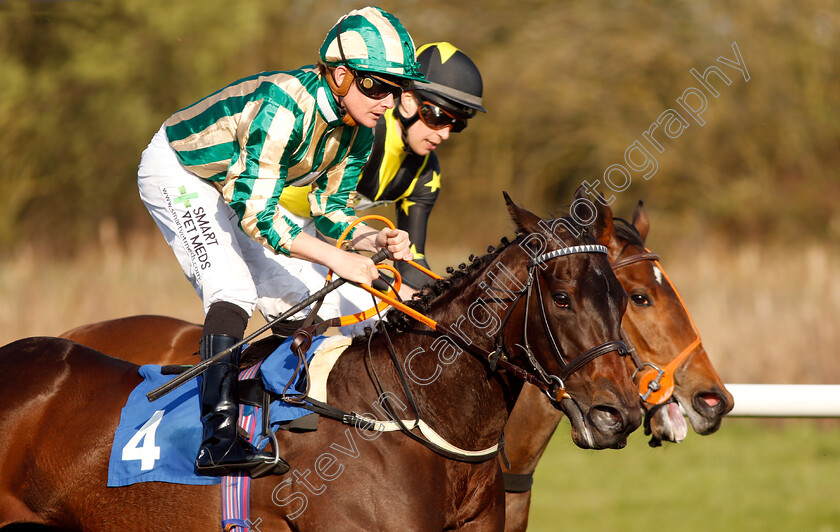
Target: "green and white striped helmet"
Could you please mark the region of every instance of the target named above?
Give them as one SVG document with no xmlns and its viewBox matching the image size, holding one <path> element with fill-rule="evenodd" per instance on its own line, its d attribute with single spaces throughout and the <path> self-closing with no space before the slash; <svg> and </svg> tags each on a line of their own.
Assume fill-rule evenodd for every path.
<svg viewBox="0 0 840 532">
<path fill-rule="evenodd" d="M 415 48 L 412 38 L 396 17 L 377 7 L 366 7 L 351 12 L 341 18 L 328 33 L 320 49 L 320 59 L 328 66 L 346 65 L 355 70 L 368 72 L 424 82 L 424 77 L 415 58 Z M 340 32 L 340 42 L 336 37 Z"/>
</svg>

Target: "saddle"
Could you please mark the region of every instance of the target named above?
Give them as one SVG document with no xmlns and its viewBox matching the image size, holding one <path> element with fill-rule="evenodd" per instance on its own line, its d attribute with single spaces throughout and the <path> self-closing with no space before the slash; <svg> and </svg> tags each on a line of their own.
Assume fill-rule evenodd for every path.
<svg viewBox="0 0 840 532">
<path fill-rule="evenodd" d="M 294 432 L 316 431 L 319 416 L 324 416 L 342 423 L 370 430 L 374 429 L 374 424 L 352 412 L 347 412 L 308 396 L 310 380 L 306 356 L 315 337 L 323 333 L 331 323 L 327 320 L 314 325 L 301 326 L 305 320 L 298 320 L 283 323 L 285 330 L 275 328 L 273 334 L 255 341 L 243 349 L 241 369 L 246 369 L 262 362 L 290 337 L 293 337 L 291 348 L 298 358 L 298 367 L 283 389 L 283 393 L 278 393 L 267 389 L 259 373 L 254 377 L 240 380 L 238 387 L 240 404 L 264 409 L 263 424 L 263 435 L 268 432 L 270 405 L 272 401 L 281 401 L 290 405 L 309 410 L 312 414 L 280 424 L 279 429 Z M 165 375 L 176 375 L 184 372 L 190 366 L 176 365 L 161 366 L 161 373 Z M 291 388 L 307 391 L 301 394 L 290 395 L 285 392 Z M 297 326 L 291 334 L 282 334 Z"/>
</svg>

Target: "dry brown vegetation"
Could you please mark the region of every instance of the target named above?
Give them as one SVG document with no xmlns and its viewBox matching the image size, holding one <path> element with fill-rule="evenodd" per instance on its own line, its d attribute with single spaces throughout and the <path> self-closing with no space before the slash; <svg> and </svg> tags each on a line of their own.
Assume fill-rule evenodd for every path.
<svg viewBox="0 0 840 532">
<path fill-rule="evenodd" d="M 714 242 L 673 251 L 666 254 L 663 263 L 686 301 L 700 331 L 706 348 L 726 382 L 783 383 L 840 383 L 840 362 L 835 351 L 840 340 L 840 277 L 840 254 L 837 249 L 819 245 L 807 245 L 796 248 L 770 247 L 748 244 L 741 247 Z"/>
<path fill-rule="evenodd" d="M 418 43 L 450 40 L 473 58 L 484 76 L 484 105 L 488 110 L 440 149 L 444 181 L 439 205 L 448 225 L 461 224 L 449 243 L 476 242 L 503 228 L 474 223 L 508 190 L 520 202 L 540 212 L 564 203 L 583 180 L 604 182 L 605 170 L 624 161 L 626 149 L 638 140 L 657 161 L 658 171 L 647 181 L 635 170 L 629 191 L 618 194 L 618 203 L 627 208 L 641 195 L 675 223 L 686 212 L 712 229 L 737 231 L 759 239 L 792 238 L 805 233 L 835 242 L 840 241 L 840 215 L 837 211 L 840 122 L 840 11 L 836 2 L 823 0 L 739 2 L 657 2 L 525 0 L 417 1 L 383 0 L 380 5 L 397 15 Z M 358 5 L 344 0 L 240 0 L 233 11 L 227 1 L 175 2 L 164 0 L 82 0 L 62 3 L 4 0 L 0 10 L 0 257 L 11 253 L 15 245 L 36 239 L 64 249 L 87 241 L 103 218 L 114 218 L 123 233 L 149 216 L 137 198 L 136 172 L 141 153 L 160 124 L 176 110 L 241 77 L 265 70 L 288 69 L 313 62 L 325 33 L 341 14 Z M 667 108 L 684 112 L 677 101 L 686 89 L 702 87 L 689 71 L 702 71 L 717 65 L 728 82 L 709 74 L 719 96 L 708 95 L 701 122 L 687 117 L 687 130 L 670 139 L 657 129 L 661 152 L 642 137 Z M 732 60 L 736 41 L 749 76 L 719 61 L 720 56 Z"/>
<path fill-rule="evenodd" d="M 834 354 L 840 338 L 840 276 L 840 251 L 817 245 L 805 246 L 795 250 L 748 245 L 739 247 L 712 240 L 701 242 L 695 240 L 690 247 L 682 243 L 666 245 L 651 242 L 651 247 L 660 253 L 663 265 L 682 294 L 698 326 L 708 352 L 725 382 L 784 383 L 840 383 L 840 359 Z M 118 242 L 106 223 L 98 245 L 87 249 L 71 262 L 55 261 L 48 255 L 29 249 L 0 265 L 0 344 L 31 335 L 56 335 L 81 324 L 135 314 L 156 313 L 199 322 L 203 319 L 199 301 L 181 272 L 170 251 L 154 229 Z M 433 249 L 436 269 L 465 260 L 471 250 Z M 251 331 L 264 324 L 261 317 L 252 318 Z"/>
</svg>

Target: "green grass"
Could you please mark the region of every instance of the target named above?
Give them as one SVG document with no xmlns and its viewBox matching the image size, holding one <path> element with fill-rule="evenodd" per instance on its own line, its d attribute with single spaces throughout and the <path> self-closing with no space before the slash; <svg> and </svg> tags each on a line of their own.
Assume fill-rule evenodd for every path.
<svg viewBox="0 0 840 532">
<path fill-rule="evenodd" d="M 627 448 L 617 451 L 584 451 L 574 446 L 568 436 L 569 425 L 565 420 L 558 429 L 536 473 L 529 531 L 595 532 L 602 531 L 704 531 L 768 531 L 815 532 L 840 531 L 840 425 L 820 423 L 812 420 L 794 420 L 783 423 L 743 419 L 727 419 L 717 433 L 703 438 L 691 432 L 684 443 L 655 449 L 648 447 L 646 438 L 639 430 L 631 437 Z"/>
</svg>

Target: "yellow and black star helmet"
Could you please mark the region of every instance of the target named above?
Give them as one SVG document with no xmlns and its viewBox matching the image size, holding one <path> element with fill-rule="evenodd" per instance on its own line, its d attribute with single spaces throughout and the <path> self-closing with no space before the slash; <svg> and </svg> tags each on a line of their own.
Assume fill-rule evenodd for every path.
<svg viewBox="0 0 840 532">
<path fill-rule="evenodd" d="M 486 112 L 482 104 L 483 83 L 479 70 L 471 59 L 463 52 L 448 42 L 438 42 L 423 45 L 417 49 L 417 60 L 420 72 L 424 75 L 426 83 L 414 83 L 414 90 L 423 98 L 465 117 L 474 116 L 477 111 Z"/>
</svg>

